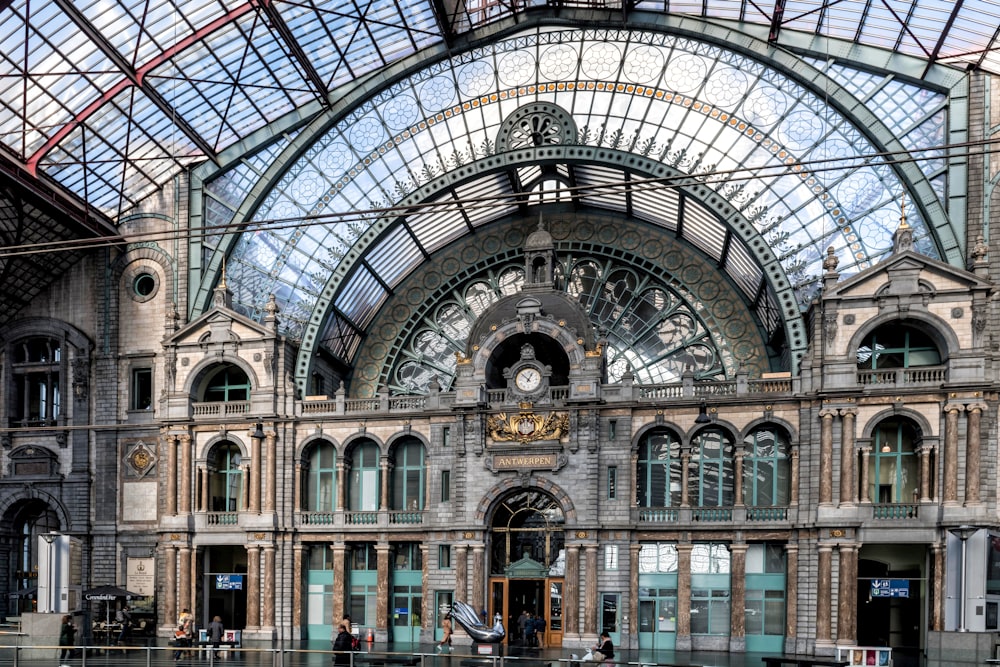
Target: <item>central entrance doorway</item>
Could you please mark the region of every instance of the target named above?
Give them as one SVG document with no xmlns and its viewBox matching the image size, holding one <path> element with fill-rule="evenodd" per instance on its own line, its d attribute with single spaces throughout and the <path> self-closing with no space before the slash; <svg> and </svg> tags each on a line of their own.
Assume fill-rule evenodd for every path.
<svg viewBox="0 0 1000 667">
<path fill-rule="evenodd" d="M 490 534 L 489 618 L 499 613 L 507 630 L 507 641 L 511 644 L 523 644 L 525 639 L 520 630 L 519 617 L 525 612 L 544 620 L 544 631 L 539 637 L 545 647 L 561 647 L 563 634 L 563 594 L 565 582 L 564 518 L 562 508 L 552 496 L 536 489 L 514 491 L 500 499 L 494 508 Z"/>
</svg>

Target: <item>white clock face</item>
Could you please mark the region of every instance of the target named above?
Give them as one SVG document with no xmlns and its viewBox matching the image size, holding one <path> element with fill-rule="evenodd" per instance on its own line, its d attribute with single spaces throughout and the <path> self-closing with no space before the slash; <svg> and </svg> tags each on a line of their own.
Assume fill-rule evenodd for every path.
<svg viewBox="0 0 1000 667">
<path fill-rule="evenodd" d="M 517 372 L 515 379 L 515 383 L 518 389 L 528 392 L 537 389 L 541 383 L 541 373 L 537 369 L 528 367 Z"/>
</svg>

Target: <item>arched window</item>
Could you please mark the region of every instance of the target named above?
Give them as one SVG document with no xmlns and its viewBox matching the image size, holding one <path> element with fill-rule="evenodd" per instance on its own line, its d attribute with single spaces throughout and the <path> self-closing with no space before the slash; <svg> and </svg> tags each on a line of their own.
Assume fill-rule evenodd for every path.
<svg viewBox="0 0 1000 667">
<path fill-rule="evenodd" d="M 681 468 L 679 440 L 674 433 L 664 429 L 650 432 L 643 436 L 639 444 L 636 479 L 637 504 L 641 507 L 678 507 L 681 502 Z"/>
<path fill-rule="evenodd" d="M 424 448 L 422 443 L 414 437 L 399 444 L 394 451 L 394 465 L 392 474 L 391 499 L 391 508 L 395 510 L 411 510 L 415 511 L 424 509 Z"/>
<path fill-rule="evenodd" d="M 743 463 L 744 493 L 744 501 L 746 505 L 759 507 L 788 505 L 789 499 L 788 437 L 783 431 L 772 425 L 767 425 L 755 429 L 744 438 L 745 453 Z"/>
<path fill-rule="evenodd" d="M 238 446 L 230 442 L 224 442 L 215 447 L 211 458 L 214 468 L 210 481 L 211 509 L 216 512 L 234 512 L 240 510 L 243 484 L 243 472 L 241 467 L 242 455 Z"/>
<path fill-rule="evenodd" d="M 61 377 L 62 365 L 60 340 L 44 337 L 31 337 L 12 344 L 11 371 L 14 382 L 13 403 L 11 411 L 13 426 L 54 426 L 61 414 Z"/>
<path fill-rule="evenodd" d="M 375 511 L 379 509 L 380 490 L 379 449 L 374 442 L 367 440 L 356 445 L 351 455 L 351 466 L 348 487 L 348 509 L 358 511 Z"/>
<path fill-rule="evenodd" d="M 310 452 L 308 462 L 307 495 L 305 506 L 308 511 L 323 512 L 329 512 L 336 509 L 336 483 L 337 479 L 336 462 L 336 451 L 334 445 L 326 441 L 320 441 L 314 445 Z"/>
<path fill-rule="evenodd" d="M 250 384 L 246 373 L 234 365 L 227 364 L 214 372 L 207 383 L 203 400 L 209 402 L 245 401 L 249 399 Z"/>
<path fill-rule="evenodd" d="M 715 507 L 732 506 L 734 502 L 733 444 L 729 435 L 718 429 L 708 429 L 700 432 L 693 438 L 689 468 L 689 499 L 692 505 L 698 507 Z"/>
<path fill-rule="evenodd" d="M 870 498 L 876 503 L 912 503 L 919 501 L 919 462 L 915 451 L 916 445 L 921 436 L 915 425 L 905 420 L 889 420 L 880 424 L 875 431 L 872 443 L 872 453 L 869 460 Z"/>
<path fill-rule="evenodd" d="M 871 370 L 941 365 L 941 356 L 937 346 L 929 335 L 913 327 L 897 323 L 890 323 L 879 327 L 865 337 L 857 351 L 857 363 L 860 370 Z"/>
</svg>

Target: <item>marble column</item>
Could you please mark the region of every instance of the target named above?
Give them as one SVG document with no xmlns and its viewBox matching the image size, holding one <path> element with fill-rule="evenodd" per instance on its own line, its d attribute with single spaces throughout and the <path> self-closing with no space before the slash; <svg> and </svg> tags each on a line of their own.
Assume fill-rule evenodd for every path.
<svg viewBox="0 0 1000 667">
<path fill-rule="evenodd" d="M 743 471 L 745 451 L 743 445 L 739 444 L 734 449 L 734 506 L 741 507 L 745 505 L 743 481 L 744 474 Z"/>
<path fill-rule="evenodd" d="M 580 586 L 579 575 L 579 545 L 566 545 L 565 579 L 563 608 L 564 628 L 565 634 L 577 636 L 580 632 L 579 613 L 579 590 Z M 513 610 L 515 617 L 519 614 L 520 610 Z"/>
<path fill-rule="evenodd" d="M 277 469 L 278 465 L 276 441 L 277 435 L 275 431 L 267 431 L 265 443 L 266 451 L 267 477 L 267 482 L 264 511 L 270 513 L 276 512 L 277 476 Z"/>
<path fill-rule="evenodd" d="M 210 511 L 210 497 L 209 490 L 210 482 L 208 466 L 207 463 L 199 469 L 201 481 L 200 498 L 200 512 L 206 512 Z"/>
<path fill-rule="evenodd" d="M 331 624 L 335 629 L 345 614 L 349 603 L 345 583 L 347 576 L 347 565 L 348 551 L 343 541 L 329 546 L 332 551 L 333 588 L 332 613 Z"/>
<path fill-rule="evenodd" d="M 690 449 L 686 446 L 681 447 L 681 507 L 689 507 L 689 479 Z"/>
<path fill-rule="evenodd" d="M 177 515 L 177 505 L 178 485 L 177 481 L 178 471 L 178 463 L 177 438 L 170 434 L 165 434 L 162 441 L 167 454 L 167 473 L 166 488 L 165 511 L 166 515 Z M 172 624 L 174 619 L 169 620 Z"/>
<path fill-rule="evenodd" d="M 337 490 L 336 509 L 342 511 L 346 508 L 346 467 L 343 461 L 338 461 L 336 464 L 337 478 Z"/>
<path fill-rule="evenodd" d="M 486 608 L 484 594 L 486 585 L 485 576 L 485 547 L 481 544 L 477 544 L 472 546 L 472 574 L 471 578 L 472 592 L 471 596 L 472 602 L 472 606 L 478 611 Z M 491 624 L 493 619 L 487 619 L 487 624 Z"/>
<path fill-rule="evenodd" d="M 944 570 L 945 556 L 945 548 L 943 544 L 937 543 L 931 546 L 931 569 L 929 598 L 928 621 L 930 631 L 944 631 L 944 584 L 945 574 Z"/>
<path fill-rule="evenodd" d="M 598 578 L 597 545 L 585 545 L 585 570 L 584 575 L 585 579 L 584 602 L 584 633 L 586 637 L 597 636 L 599 630 L 598 625 L 598 597 L 597 584 Z"/>
<path fill-rule="evenodd" d="M 275 625 L 275 607 L 276 603 L 275 596 L 275 547 L 269 544 L 264 546 L 263 553 L 263 607 L 262 626 L 272 629 Z"/>
<path fill-rule="evenodd" d="M 192 437 L 186 434 L 179 437 L 181 450 L 181 469 L 179 475 L 179 514 L 190 514 L 192 505 Z"/>
<path fill-rule="evenodd" d="M 860 484 L 860 503 L 871 503 L 871 484 L 869 479 L 871 447 L 866 445 L 860 448 L 861 457 Z"/>
<path fill-rule="evenodd" d="M 199 557 L 203 555 L 203 551 L 196 547 L 192 547 L 191 552 L 190 564 L 189 587 L 188 599 L 193 614 L 196 610 L 198 599 L 197 594 L 198 582 Z"/>
<path fill-rule="evenodd" d="M 729 648 L 730 652 L 744 652 L 746 648 L 746 626 L 745 622 L 746 592 L 746 553 L 748 548 L 746 544 L 732 544 L 730 548 L 731 556 L 730 570 L 731 602 L 731 611 Z"/>
<path fill-rule="evenodd" d="M 831 625 L 832 621 L 832 545 L 818 545 L 818 569 L 816 599 L 816 645 L 832 645 Z"/>
<path fill-rule="evenodd" d="M 798 577 L 798 571 L 799 549 L 798 545 L 789 543 L 785 545 L 786 555 L 786 611 L 785 634 L 786 638 L 797 638 L 797 629 Z"/>
<path fill-rule="evenodd" d="M 301 461 L 297 460 L 294 466 L 294 475 L 293 506 L 293 512 L 297 513 L 302 511 L 302 501 L 304 493 L 303 480 L 303 466 Z"/>
<path fill-rule="evenodd" d="M 691 556 L 693 545 L 689 544 L 677 544 L 678 558 L 677 620 L 675 646 L 676 650 L 691 650 Z"/>
<path fill-rule="evenodd" d="M 638 635 L 639 610 L 639 556 L 641 549 L 641 544 L 630 544 L 629 551 L 629 556 L 630 570 L 628 619 L 629 617 L 628 633 L 632 638 Z"/>
<path fill-rule="evenodd" d="M 429 546 L 425 543 L 419 545 L 422 565 L 421 572 L 421 589 L 423 593 L 421 603 L 421 627 L 422 633 L 431 633 L 426 637 L 433 639 L 434 626 L 433 621 L 433 601 L 430 594 L 429 565 L 428 557 L 429 551 Z"/>
<path fill-rule="evenodd" d="M 981 481 L 981 423 L 982 413 L 985 406 L 981 404 L 971 404 L 966 407 L 967 415 L 966 469 L 965 474 L 965 506 L 977 506 L 982 504 L 980 493 Z"/>
<path fill-rule="evenodd" d="M 958 405 L 951 404 L 946 406 L 946 410 L 943 469 L 944 473 L 942 502 L 946 505 L 956 505 L 958 501 L 958 420 L 959 414 L 964 408 Z"/>
<path fill-rule="evenodd" d="M 375 544 L 377 560 L 377 590 L 376 613 L 376 631 L 383 639 L 388 631 L 389 619 L 390 578 L 390 545 L 382 543 Z"/>
<path fill-rule="evenodd" d="M 633 473 L 627 476 L 627 479 L 631 481 L 629 486 L 630 492 L 629 500 L 631 507 L 638 508 L 638 499 L 637 495 L 638 491 L 638 481 L 634 472 L 638 470 L 638 453 L 633 452 L 630 458 L 630 469 Z"/>
<path fill-rule="evenodd" d="M 841 451 L 840 498 L 840 506 L 853 506 L 857 500 L 857 490 L 858 486 L 854 470 L 856 457 L 855 440 L 856 409 L 844 409 L 839 411 L 842 418 Z"/>
<path fill-rule="evenodd" d="M 454 595 L 456 600 L 463 601 L 468 600 L 468 547 L 465 545 L 457 545 L 454 547 L 455 555 L 455 588 Z"/>
<path fill-rule="evenodd" d="M 820 412 L 821 422 L 820 452 L 819 459 L 819 492 L 818 499 L 820 505 L 832 505 L 832 466 L 833 456 L 832 452 L 833 430 L 833 420 L 836 415 L 836 410 L 824 410 Z"/>
<path fill-rule="evenodd" d="M 389 493 L 391 478 L 391 464 L 388 456 L 383 456 L 380 460 L 380 500 L 378 509 L 384 510 L 389 508 Z"/>
<path fill-rule="evenodd" d="M 179 615 L 178 610 L 178 596 L 179 582 L 177 581 L 178 551 L 176 547 L 168 544 L 163 550 L 164 558 L 164 584 L 163 588 L 165 592 L 164 611 L 165 617 L 163 625 L 174 624 Z"/>
<path fill-rule="evenodd" d="M 186 546 L 181 546 L 178 551 L 179 560 L 178 567 L 178 606 L 182 611 L 184 608 L 193 610 L 191 596 L 191 549 Z"/>
<path fill-rule="evenodd" d="M 259 514 L 261 507 L 261 491 L 263 460 L 262 453 L 262 439 L 257 437 L 251 437 L 251 459 L 249 493 L 249 512 Z"/>
<path fill-rule="evenodd" d="M 247 592 L 246 596 L 247 612 L 246 627 L 256 629 L 260 627 L 260 581 L 261 547 L 256 545 L 249 545 L 247 549 Z"/>
<path fill-rule="evenodd" d="M 791 458 L 790 469 L 790 506 L 797 507 L 799 503 L 800 485 L 800 449 L 798 445 L 792 445 L 790 453 Z"/>
<path fill-rule="evenodd" d="M 293 633 L 293 639 L 303 634 L 303 613 L 306 603 L 305 591 L 308 589 L 305 583 L 306 559 L 308 555 L 308 548 L 297 542 L 293 547 L 292 606 L 291 610 Z M 314 548 L 323 548 L 318 546 Z"/>
<path fill-rule="evenodd" d="M 930 459 L 933 448 L 929 445 L 924 444 L 918 447 L 916 451 L 919 458 L 920 474 L 920 503 L 931 502 L 930 490 L 931 486 Z"/>
<path fill-rule="evenodd" d="M 839 549 L 838 621 L 837 628 L 837 645 L 851 645 L 856 644 L 857 614 L 857 605 L 858 545 L 852 544 L 840 544 Z"/>
</svg>

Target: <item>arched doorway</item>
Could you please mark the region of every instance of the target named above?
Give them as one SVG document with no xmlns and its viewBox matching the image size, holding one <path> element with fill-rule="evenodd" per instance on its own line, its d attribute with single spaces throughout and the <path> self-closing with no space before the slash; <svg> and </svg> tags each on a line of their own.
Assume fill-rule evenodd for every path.
<svg viewBox="0 0 1000 667">
<path fill-rule="evenodd" d="M 8 510 L 4 518 L 4 523 L 8 528 L 4 535 L 6 544 L 10 545 L 8 553 L 8 602 L 5 611 L 7 615 L 16 616 L 23 612 L 36 612 L 38 596 L 38 540 L 40 535 L 59 531 L 61 527 L 57 514 L 43 501 L 36 499 L 29 499 L 18 503 Z"/>
<path fill-rule="evenodd" d="M 561 647 L 563 630 L 562 623 L 565 558 L 564 516 L 562 506 L 550 495 L 537 489 L 520 489 L 503 497 L 494 505 L 490 527 L 490 549 L 489 616 L 500 613 L 508 630 L 508 643 L 523 642 L 517 619 L 524 611 L 545 619 L 544 646 Z"/>
</svg>

